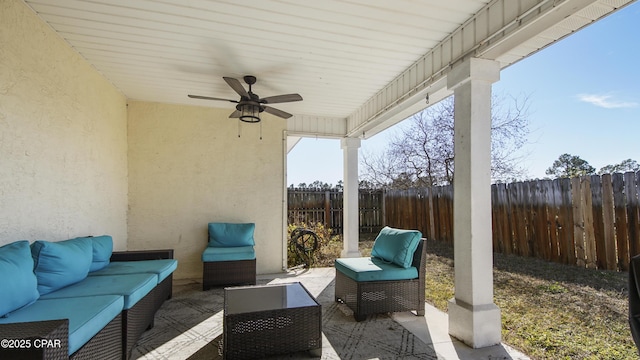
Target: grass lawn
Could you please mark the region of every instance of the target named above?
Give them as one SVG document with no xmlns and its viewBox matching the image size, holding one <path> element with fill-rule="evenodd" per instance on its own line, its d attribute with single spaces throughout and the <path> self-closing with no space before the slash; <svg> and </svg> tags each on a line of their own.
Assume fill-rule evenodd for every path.
<svg viewBox="0 0 640 360">
<path fill-rule="evenodd" d="M 503 341 L 535 359 L 638 359 L 628 323 L 628 273 L 587 269 L 510 255 L 494 254 L 494 289 L 495 303 L 500 307 L 502 315 L 502 333 Z M 453 250 L 450 244 L 438 241 L 428 241 L 426 300 L 443 311 L 447 312 L 447 301 L 453 297 Z"/>
<path fill-rule="evenodd" d="M 639 359 L 631 336 L 628 320 L 628 274 L 624 272 L 602 271 L 552 263 L 533 258 L 525 258 L 512 255 L 494 254 L 494 300 L 501 310 L 503 341 L 534 359 Z M 426 301 L 443 311 L 447 312 L 447 303 L 454 295 L 453 245 L 441 241 L 429 240 L 427 247 Z M 315 266 L 331 266 L 342 250 L 341 236 L 334 236 L 329 233 L 323 234 L 320 249 L 316 254 Z M 362 256 L 369 256 L 376 234 L 361 234 L 359 245 Z"/>
</svg>

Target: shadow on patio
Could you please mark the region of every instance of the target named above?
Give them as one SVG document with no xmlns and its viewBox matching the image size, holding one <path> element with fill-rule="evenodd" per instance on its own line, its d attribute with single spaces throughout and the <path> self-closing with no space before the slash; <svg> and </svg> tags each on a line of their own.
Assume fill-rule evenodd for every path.
<svg viewBox="0 0 640 360">
<path fill-rule="evenodd" d="M 363 322 L 356 322 L 347 306 L 334 302 L 334 280 L 335 270 L 331 268 L 315 268 L 310 270 L 279 274 L 258 276 L 258 284 L 293 282 L 299 281 L 314 295 L 322 306 L 323 340 L 322 359 L 529 359 L 505 345 L 475 350 L 449 337 L 447 315 L 426 304 L 426 315 L 421 318 L 409 313 L 382 314 L 371 316 Z M 173 298 L 165 303 L 156 315 L 155 326 L 144 334 L 133 351 L 132 358 L 151 359 L 219 359 L 218 345 L 222 332 L 222 313 L 224 298 L 223 289 L 201 290 L 201 283 L 194 281 L 175 281 Z M 305 353 L 275 357 L 270 359 L 310 359 L 310 355 Z"/>
</svg>

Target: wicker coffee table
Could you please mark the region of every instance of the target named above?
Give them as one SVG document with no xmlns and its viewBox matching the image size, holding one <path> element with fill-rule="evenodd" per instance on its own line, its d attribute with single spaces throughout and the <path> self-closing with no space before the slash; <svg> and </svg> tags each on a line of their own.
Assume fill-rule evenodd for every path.
<svg viewBox="0 0 640 360">
<path fill-rule="evenodd" d="M 223 358 L 228 359 L 249 359 L 260 358 L 271 355 L 290 353 L 302 351 L 311 351 L 314 356 L 321 355 L 322 340 L 321 323 L 321 306 L 302 284 L 298 282 L 284 284 L 225 288 L 224 303 L 223 336 Z"/>
</svg>

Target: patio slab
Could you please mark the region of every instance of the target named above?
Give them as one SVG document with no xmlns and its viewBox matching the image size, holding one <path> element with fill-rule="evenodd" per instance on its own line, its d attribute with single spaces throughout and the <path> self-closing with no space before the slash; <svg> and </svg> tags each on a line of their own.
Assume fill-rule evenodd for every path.
<svg viewBox="0 0 640 360">
<path fill-rule="evenodd" d="M 333 302 L 333 283 L 336 274 L 334 268 L 314 268 L 309 270 L 301 270 L 258 276 L 258 284 L 300 282 L 322 303 L 327 307 L 327 313 L 323 315 L 323 337 L 322 360 L 329 360 L 345 358 L 356 359 L 377 359 L 381 349 L 390 349 L 392 353 L 402 353 L 396 358 L 409 359 L 506 359 L 530 359 L 505 344 L 481 349 L 473 349 L 448 335 L 448 318 L 446 314 L 425 303 L 426 316 L 416 316 L 411 313 L 395 313 L 390 316 L 381 315 L 356 324 L 347 306 Z M 214 350 L 210 348 L 222 334 L 222 289 L 214 289 L 203 293 L 198 280 L 174 280 L 174 298 L 166 302 L 156 316 L 156 327 L 146 332 L 134 351 L 134 358 L 149 359 L 210 359 Z M 272 357 L 269 359 L 311 359 L 308 353 Z M 189 321 L 179 320 L 179 312 L 185 312 Z"/>
<path fill-rule="evenodd" d="M 429 304 L 425 302 L 425 316 L 419 316 L 406 312 L 392 314 L 392 318 L 426 344 L 433 346 L 439 360 L 453 360 L 457 359 L 464 360 L 480 360 L 484 359 L 491 360 L 501 359 L 528 360 L 528 356 L 505 344 L 479 349 L 474 349 L 449 335 L 448 330 L 448 315 Z M 294 271 L 287 274 L 271 274 L 258 277 L 276 283 L 290 281 L 301 281 L 314 296 L 318 296 L 322 291 L 335 277 L 335 268 L 313 268 L 305 271 Z"/>
</svg>

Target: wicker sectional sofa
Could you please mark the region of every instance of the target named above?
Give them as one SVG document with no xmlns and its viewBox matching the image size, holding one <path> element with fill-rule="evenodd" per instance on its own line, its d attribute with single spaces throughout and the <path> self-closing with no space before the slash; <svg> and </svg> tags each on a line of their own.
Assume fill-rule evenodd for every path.
<svg viewBox="0 0 640 360">
<path fill-rule="evenodd" d="M 133 347 L 144 331 L 153 326 L 154 314 L 166 299 L 171 298 L 173 273 L 177 266 L 177 260 L 173 259 L 173 250 L 113 252 L 112 237 L 106 235 L 94 237 L 84 237 L 57 242 L 37 241 L 30 245 L 28 241 L 19 241 L 0 247 L 0 280 L 4 285 L 0 295 L 0 338 L 4 342 L 0 348 L 0 359 L 129 359 Z"/>
</svg>

